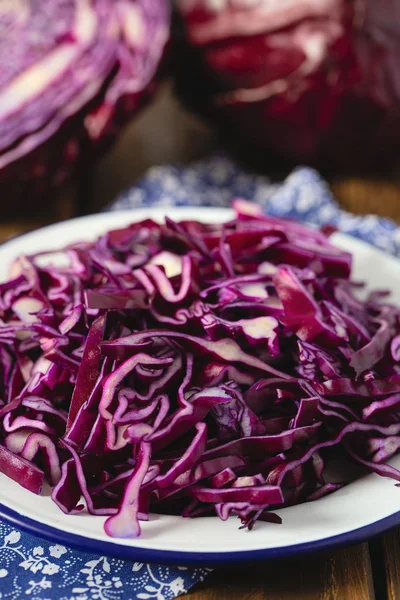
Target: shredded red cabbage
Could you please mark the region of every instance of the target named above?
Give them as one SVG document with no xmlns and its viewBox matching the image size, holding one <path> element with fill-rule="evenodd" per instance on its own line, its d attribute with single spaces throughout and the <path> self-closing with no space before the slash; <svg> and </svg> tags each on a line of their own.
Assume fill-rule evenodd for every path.
<svg viewBox="0 0 400 600">
<path fill-rule="evenodd" d="M 191 517 L 216 514 L 223 520 L 233 513 L 239 516 L 243 527 L 252 528 L 256 520 L 281 522 L 274 509 L 321 498 L 349 483 L 348 462 L 400 482 L 400 471 L 385 463 L 400 448 L 400 311 L 375 292 L 362 301 L 354 291 L 360 287 L 350 280 L 351 255 L 334 247 L 322 233 L 288 222 L 261 215 L 251 204 L 235 201 L 236 218 L 224 224 L 146 220 L 106 234 L 93 243 L 78 243 L 59 251 L 20 257 L 11 267 L 10 280 L 0 285 L 0 471 L 38 495 L 45 480 L 53 487 L 52 498 L 66 514 L 86 510 L 92 514 L 106 516 L 105 529 L 110 536 L 127 537 L 140 535 L 140 521 L 147 519 L 150 511 Z"/>
</svg>

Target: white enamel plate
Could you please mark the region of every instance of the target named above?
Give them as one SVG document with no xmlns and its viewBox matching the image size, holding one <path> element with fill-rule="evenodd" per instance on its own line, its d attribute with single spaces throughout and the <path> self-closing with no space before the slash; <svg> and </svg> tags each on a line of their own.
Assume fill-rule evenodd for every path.
<svg viewBox="0 0 400 600">
<path fill-rule="evenodd" d="M 400 524 L 400 491 L 393 480 L 371 474 L 320 500 L 276 511 L 283 519 L 282 525 L 258 522 L 251 532 L 238 529 L 238 521 L 234 516 L 224 523 L 216 517 L 185 519 L 178 517 L 153 515 L 148 522 L 142 524 L 141 538 L 130 540 L 111 539 L 103 531 L 104 518 L 91 516 L 86 514 L 70 516 L 63 514 L 52 501 L 49 494 L 37 497 L 0 473 L 0 517 L 25 530 L 58 542 L 85 550 L 127 558 L 158 562 L 193 563 L 215 563 L 292 555 L 360 541 Z M 6 279 L 8 266 L 16 256 L 41 250 L 56 249 L 72 242 L 93 239 L 108 229 L 146 218 L 162 219 L 166 214 L 175 219 L 187 218 L 212 222 L 227 220 L 233 215 L 230 210 L 203 208 L 185 208 L 173 209 L 156 208 L 101 214 L 75 219 L 44 228 L 12 240 L 0 247 L 0 280 Z M 398 260 L 362 242 L 336 233 L 333 240 L 337 245 L 351 252 L 354 257 L 353 278 L 367 281 L 370 287 L 392 289 L 394 301 L 400 304 L 400 264 Z M 390 463 L 400 468 L 400 456 Z"/>
</svg>

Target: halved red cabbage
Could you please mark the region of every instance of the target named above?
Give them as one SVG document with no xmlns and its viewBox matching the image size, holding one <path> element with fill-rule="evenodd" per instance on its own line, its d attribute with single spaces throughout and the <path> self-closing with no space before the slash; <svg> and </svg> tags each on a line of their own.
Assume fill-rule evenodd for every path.
<svg viewBox="0 0 400 600">
<path fill-rule="evenodd" d="M 181 15 L 188 42 L 177 53 L 181 71 L 178 83 L 179 92 L 186 103 L 216 120 L 257 148 L 262 148 L 295 161 L 307 162 L 330 168 L 336 166 L 351 168 L 384 165 L 400 153 L 400 91 L 397 66 L 400 56 L 400 9 L 397 0 L 237 0 L 175 0 Z"/>
<path fill-rule="evenodd" d="M 87 159 L 113 139 L 123 123 L 147 101 L 154 89 L 154 78 L 168 38 L 169 26 L 169 8 L 167 0 L 60 0 L 22 1 L 4 3 L 0 9 L 0 184 L 15 196 L 25 193 L 31 198 L 34 192 L 42 194 L 49 185 L 57 185 L 68 176 L 77 162 Z"/>
<path fill-rule="evenodd" d="M 177 514 L 186 517 L 215 514 L 224 520 L 236 513 L 244 527 L 252 528 L 257 520 L 280 523 L 274 509 L 321 498 L 349 483 L 348 462 L 398 481 L 400 471 L 384 463 L 400 449 L 400 366 L 399 362 L 400 310 L 384 301 L 385 295 L 374 293 L 361 300 L 353 294 L 360 286 L 350 282 L 351 255 L 334 247 L 322 233 L 294 223 L 263 216 L 252 205 L 236 201 L 236 218 L 224 225 L 166 221 L 162 225 L 149 220 L 107 233 L 94 242 L 75 244 L 61 251 L 22 257 L 11 266 L 12 280 L 0 285 L 0 471 L 37 494 L 45 480 L 53 486 L 52 497 L 61 510 L 107 516 L 105 530 L 110 536 L 127 537 L 140 535 L 140 521 L 148 519 L 149 511 Z"/>
</svg>

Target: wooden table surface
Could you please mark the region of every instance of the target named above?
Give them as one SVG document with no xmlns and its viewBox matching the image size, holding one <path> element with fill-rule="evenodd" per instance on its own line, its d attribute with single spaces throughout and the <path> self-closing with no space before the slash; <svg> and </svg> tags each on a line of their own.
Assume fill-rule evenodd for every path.
<svg viewBox="0 0 400 600">
<path fill-rule="evenodd" d="M 400 600 L 400 531 L 394 531 L 375 540 L 331 553 L 312 555 L 287 561 L 266 562 L 238 567 L 218 568 L 201 584 L 192 588 L 187 597 L 193 600 Z M 72 184 L 66 187 L 46 209 L 33 217 L 20 216 L 12 221 L 0 222 L 0 241 L 42 225 L 68 218 L 80 212 L 94 212 L 113 200 L 116 194 L 131 184 L 152 165 L 167 162 L 187 162 L 202 156 L 215 146 L 214 135 L 205 126 L 184 112 L 171 97 L 168 87 L 162 90 L 156 103 L 144 112 L 137 121 L 126 129 L 116 145 L 94 168 L 89 181 L 83 186 Z M 400 221 L 400 184 L 394 173 L 383 177 L 337 177 L 329 182 L 343 208 L 360 214 L 370 212 L 390 217 Z M 264 171 L 268 175 L 268 164 Z"/>
</svg>

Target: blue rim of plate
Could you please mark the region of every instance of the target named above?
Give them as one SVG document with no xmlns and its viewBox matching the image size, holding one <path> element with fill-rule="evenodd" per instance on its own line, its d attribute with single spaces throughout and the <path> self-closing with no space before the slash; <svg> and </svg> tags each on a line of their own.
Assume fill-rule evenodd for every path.
<svg viewBox="0 0 400 600">
<path fill-rule="evenodd" d="M 290 558 L 319 551 L 327 551 L 363 542 L 400 526 L 400 511 L 367 525 L 342 534 L 304 543 L 281 547 L 223 553 L 173 551 L 144 548 L 128 546 L 73 534 L 42 523 L 25 516 L 0 503 L 0 517 L 12 525 L 32 535 L 38 536 L 52 542 L 61 543 L 83 552 L 112 556 L 116 558 L 133 561 L 138 560 L 145 562 L 164 564 L 215 566 L 219 565 L 267 560 Z"/>
</svg>

